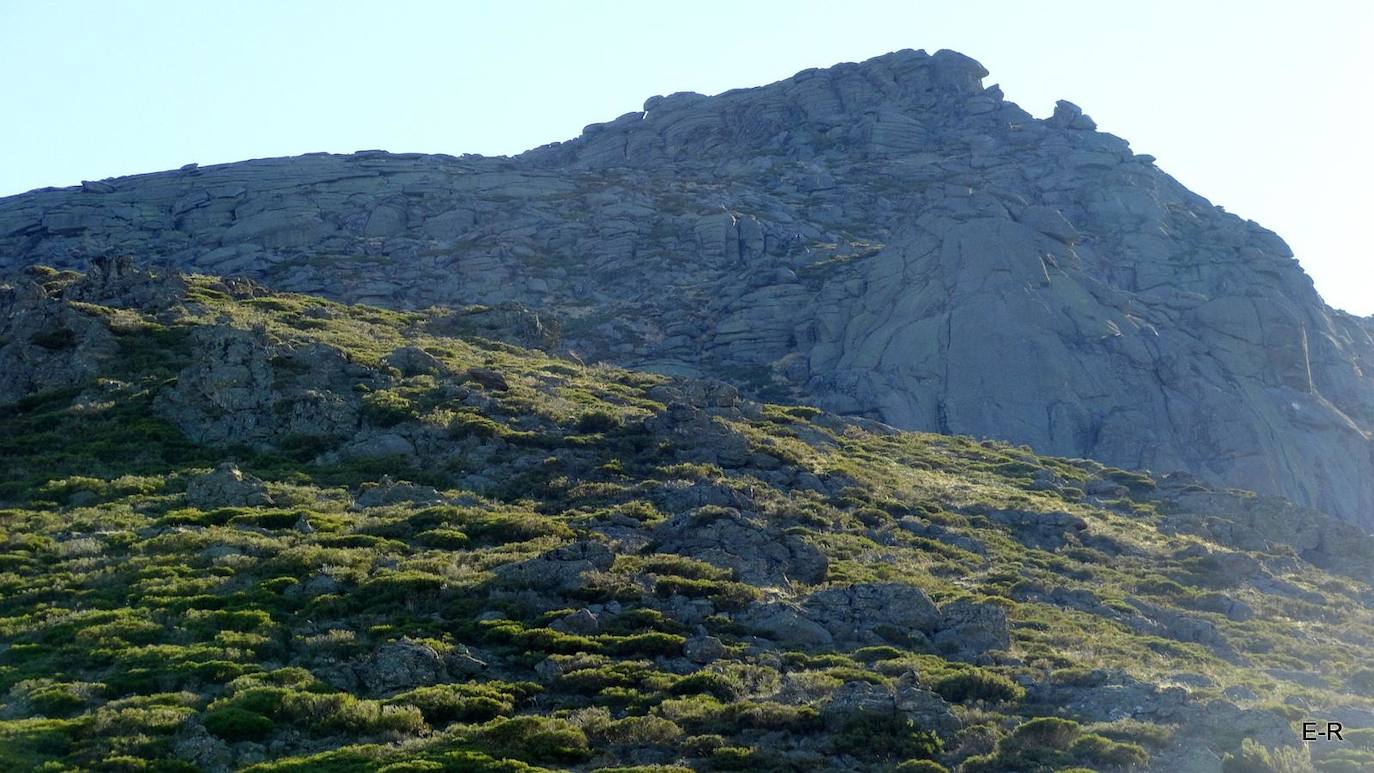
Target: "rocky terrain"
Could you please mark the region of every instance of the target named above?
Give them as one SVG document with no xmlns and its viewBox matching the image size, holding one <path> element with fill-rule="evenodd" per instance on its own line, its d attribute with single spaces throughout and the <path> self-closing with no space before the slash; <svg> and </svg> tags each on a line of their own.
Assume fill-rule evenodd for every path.
<svg viewBox="0 0 1374 773">
<path fill-rule="evenodd" d="M 312 771 L 756 771 L 1367 770 L 1374 766 L 1374 538 L 1319 511 L 1177 475 L 1151 475 L 964 437 L 903 432 L 873 420 L 751 400 L 727 383 L 576 363 L 521 344 L 542 333 L 527 315 L 483 307 L 400 311 L 274 292 L 251 280 L 145 272 L 126 260 L 99 260 L 87 274 L 32 267 L 0 292 L 0 702 L 0 759 L 9 770 Z M 1343 742 L 1301 746 L 1301 721 L 1344 722 Z"/>
<path fill-rule="evenodd" d="M 262 160 L 101 181 L 0 199 L 0 267 L 83 267 L 92 256 L 128 254 L 186 271 L 247 276 L 276 289 L 403 309 L 484 304 L 505 315 L 524 315 L 545 349 L 638 369 L 727 380 L 754 397 L 802 402 L 907 428 L 1007 439 L 1049 454 L 1089 458 L 1124 467 L 1188 471 L 1207 481 L 1278 494 L 1373 528 L 1374 325 L 1325 306 L 1281 239 L 1193 194 L 1066 101 L 1041 121 L 1005 99 L 980 65 L 961 54 L 904 51 L 712 97 L 683 93 L 651 98 L 641 110 L 586 128 L 581 137 L 506 159 L 370 152 Z"/>
</svg>

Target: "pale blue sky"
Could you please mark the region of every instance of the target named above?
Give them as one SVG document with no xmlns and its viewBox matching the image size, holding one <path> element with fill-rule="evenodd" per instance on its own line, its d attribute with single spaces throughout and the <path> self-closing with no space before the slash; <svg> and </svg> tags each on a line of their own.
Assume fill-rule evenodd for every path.
<svg viewBox="0 0 1374 773">
<path fill-rule="evenodd" d="M 955 48 L 983 62 L 1011 100 L 1042 117 L 1060 97 L 1071 100 L 1190 187 L 1231 211 L 1273 228 L 1288 240 L 1328 301 L 1353 312 L 1374 314 L 1374 278 L 1369 231 L 1374 165 L 1369 151 L 1374 4 L 1365 0 L 1048 0 L 764 1 L 482 2 L 243 0 L 210 3 L 119 0 L 0 0 L 0 195 L 109 176 L 275 155 L 380 148 L 396 151 L 505 154 L 576 135 L 583 126 L 636 109 L 651 95 L 683 90 L 711 93 L 778 80 L 802 69 L 862 59 L 900 48 Z"/>
</svg>

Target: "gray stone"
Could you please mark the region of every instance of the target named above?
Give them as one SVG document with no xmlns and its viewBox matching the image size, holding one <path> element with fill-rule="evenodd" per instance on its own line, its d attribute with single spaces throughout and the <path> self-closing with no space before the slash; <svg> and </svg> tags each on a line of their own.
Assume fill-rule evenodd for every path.
<svg viewBox="0 0 1374 773">
<path fill-rule="evenodd" d="M 661 551 L 682 554 L 736 571 L 742 581 L 756 584 L 817 583 L 824 579 L 828 563 L 823 553 L 799 536 L 771 528 L 733 508 L 703 508 L 677 516 L 660 526 L 655 533 Z"/>
<path fill-rule="evenodd" d="M 487 660 L 477 651 L 467 645 L 457 644 L 444 657 L 445 666 L 450 674 L 455 677 L 474 677 L 483 674 L 489 667 Z"/>
<path fill-rule="evenodd" d="M 683 646 L 683 655 L 689 660 L 698 664 L 706 664 L 723 657 L 728 653 L 720 638 L 707 635 L 699 635 L 688 638 Z"/>
<path fill-rule="evenodd" d="M 195 507 L 203 509 L 238 506 L 271 506 L 273 502 L 262 480 L 241 471 L 234 462 L 224 462 L 211 472 L 193 478 L 187 482 L 186 498 L 188 503 Z"/>
<path fill-rule="evenodd" d="M 473 367 L 467 371 L 467 377 L 489 390 L 504 391 L 510 389 L 504 374 L 489 368 Z"/>
<path fill-rule="evenodd" d="M 393 457 L 407 457 L 414 456 L 416 452 L 414 444 L 411 440 L 398 433 L 381 433 L 361 438 L 349 444 L 343 452 L 346 456 L 362 459 L 375 459 Z"/>
<path fill-rule="evenodd" d="M 821 709 L 821 717 L 832 730 L 838 729 L 854 715 L 884 716 L 900 715 L 949 740 L 962 727 L 962 723 L 940 696 L 921 685 L 914 674 L 908 673 L 899 678 L 893 686 L 849 681 L 835 691 Z"/>
<path fill-rule="evenodd" d="M 550 628 L 564 632 L 584 635 L 598 633 L 602 627 L 597 615 L 588 609 L 584 608 L 562 617 L 549 624 Z"/>
<path fill-rule="evenodd" d="M 810 595 L 803 603 L 806 614 L 821 625 L 839 642 L 854 644 L 872 644 L 891 638 L 901 639 L 920 636 L 937 628 L 941 621 L 941 613 L 925 593 L 914 586 L 898 583 L 860 583 L 829 589 Z"/>
<path fill-rule="evenodd" d="M 967 660 L 991 650 L 1007 650 L 1010 646 L 1010 629 L 1005 607 L 994 602 L 976 602 L 968 600 L 958 600 L 940 607 L 939 631 L 932 637 L 932 642 L 942 651 L 961 659 Z"/>
<path fill-rule="evenodd" d="M 766 637 L 785 645 L 803 648 L 834 645 L 834 638 L 825 627 L 809 618 L 802 608 L 781 601 L 753 605 L 735 616 L 736 621 Z"/>
<path fill-rule="evenodd" d="M 536 558 L 504 565 L 497 568 L 494 573 L 499 582 L 506 585 L 558 592 L 572 591 L 582 586 L 584 573 L 608 570 L 614 562 L 614 553 L 602 543 L 594 541 L 580 541 L 551 550 Z"/>
<path fill-rule="evenodd" d="M 359 509 L 405 503 L 419 505 L 436 504 L 444 501 L 444 497 L 433 487 L 414 484 L 406 481 L 397 481 L 383 475 L 383 479 L 373 484 L 365 484 L 354 501 L 354 507 Z"/>
<path fill-rule="evenodd" d="M 440 375 L 447 371 L 446 367 L 439 359 L 418 347 L 408 346 L 396 349 L 383 358 L 383 364 L 394 368 L 406 377 L 425 375 Z"/>
<path fill-rule="evenodd" d="M 428 644 L 406 638 L 382 646 L 355 669 L 360 681 L 367 689 L 377 693 L 387 693 L 445 681 L 448 676 L 443 658 Z"/>
</svg>

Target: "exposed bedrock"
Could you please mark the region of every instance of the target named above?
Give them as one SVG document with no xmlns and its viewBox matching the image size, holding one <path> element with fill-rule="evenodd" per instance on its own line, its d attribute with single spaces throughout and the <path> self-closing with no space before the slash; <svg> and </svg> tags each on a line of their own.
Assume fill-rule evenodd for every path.
<svg viewBox="0 0 1374 773">
<path fill-rule="evenodd" d="M 512 159 L 367 152 L 251 161 L 122 178 L 0 199 L 0 268 L 82 265 L 95 256 L 123 254 L 188 270 L 249 276 L 276 288 L 396 307 L 485 304 L 502 309 L 531 308 L 557 332 L 556 346 L 581 358 L 727 380 L 757 396 L 797 399 L 906 427 L 1005 438 L 1051 454 L 1090 457 L 1121 466 L 1188 471 L 1208 480 L 1278 494 L 1373 528 L 1374 323 L 1326 307 L 1281 238 L 1196 196 L 1066 101 L 1041 121 L 982 84 L 987 71 L 960 53 L 903 51 L 711 97 L 686 93 L 651 98 L 640 110 Z M 62 384 L 47 362 L 31 362 L 26 384 Z M 29 336 L 62 327 L 62 320 L 34 320 Z"/>
</svg>

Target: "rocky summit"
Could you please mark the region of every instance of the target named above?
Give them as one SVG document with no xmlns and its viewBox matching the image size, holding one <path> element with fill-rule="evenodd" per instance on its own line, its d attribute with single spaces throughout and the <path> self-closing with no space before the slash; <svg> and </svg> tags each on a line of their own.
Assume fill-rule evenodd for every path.
<svg viewBox="0 0 1374 773">
<path fill-rule="evenodd" d="M 550 348 L 589 361 L 729 381 L 755 397 L 798 401 L 900 427 L 1005 439 L 1049 454 L 1090 458 L 1121 466 L 1193 473 L 1206 481 L 1281 495 L 1374 529 L 1374 322 L 1326 307 L 1280 237 L 1193 194 L 1067 101 L 1041 120 L 1007 100 L 976 61 L 955 52 L 902 51 L 710 97 L 688 92 L 650 98 L 641 110 L 586 128 L 580 137 L 508 158 L 367 152 L 250 161 L 92 182 L 0 199 L 0 267 L 84 265 L 93 255 L 129 254 L 184 271 L 247 276 L 276 289 L 403 309 L 481 304 L 528 317 Z"/>
</svg>

